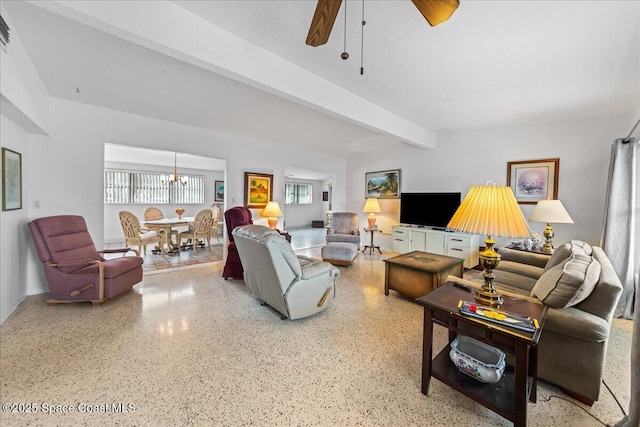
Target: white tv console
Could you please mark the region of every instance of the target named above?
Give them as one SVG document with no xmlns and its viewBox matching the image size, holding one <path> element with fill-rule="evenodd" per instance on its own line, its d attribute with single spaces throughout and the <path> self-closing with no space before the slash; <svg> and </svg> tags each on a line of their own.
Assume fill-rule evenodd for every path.
<svg viewBox="0 0 640 427">
<path fill-rule="evenodd" d="M 392 244 L 394 252 L 405 253 L 413 251 L 420 251 L 460 258 L 464 259 L 464 268 L 472 268 L 479 264 L 479 236 L 464 233 L 435 230 L 430 227 L 423 227 L 400 225 L 398 226 L 392 226 Z"/>
</svg>

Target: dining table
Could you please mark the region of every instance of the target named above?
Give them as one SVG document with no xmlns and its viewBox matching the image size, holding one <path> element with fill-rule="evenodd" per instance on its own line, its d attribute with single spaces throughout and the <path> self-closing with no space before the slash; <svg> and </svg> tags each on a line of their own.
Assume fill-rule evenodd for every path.
<svg viewBox="0 0 640 427">
<path fill-rule="evenodd" d="M 170 253 L 179 252 L 179 241 L 173 242 L 171 240 L 171 232 L 174 227 L 183 227 L 194 223 L 196 217 L 185 217 L 164 218 L 155 220 L 140 221 L 141 226 L 150 229 L 154 229 L 163 230 L 163 235 L 166 241 L 162 244 L 160 249 L 162 254 L 164 255 L 164 244 L 166 243 Z"/>
</svg>

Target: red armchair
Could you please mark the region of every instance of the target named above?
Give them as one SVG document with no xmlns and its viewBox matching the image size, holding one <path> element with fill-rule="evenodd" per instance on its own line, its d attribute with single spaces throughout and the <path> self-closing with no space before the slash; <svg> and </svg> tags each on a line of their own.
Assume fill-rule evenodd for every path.
<svg viewBox="0 0 640 427">
<path fill-rule="evenodd" d="M 227 250 L 227 259 L 223 271 L 223 276 L 225 280 L 237 278 L 243 278 L 244 271 L 241 263 L 232 232 L 236 227 L 240 226 L 253 224 L 251 211 L 248 208 L 239 206 L 228 209 L 224 214 L 227 233 L 228 235 L 229 242 Z"/>
<path fill-rule="evenodd" d="M 82 216 L 68 215 L 60 215 L 33 220 L 28 223 L 39 258 L 42 263 L 49 287 L 49 295 L 48 304 L 89 301 L 95 304 L 116 296 L 130 289 L 142 280 L 143 268 L 143 259 L 139 256 L 124 256 L 128 251 L 138 252 L 128 248 L 106 250 L 98 252 L 87 229 L 85 221 Z M 100 254 L 121 253 L 122 257 L 106 259 Z"/>
</svg>

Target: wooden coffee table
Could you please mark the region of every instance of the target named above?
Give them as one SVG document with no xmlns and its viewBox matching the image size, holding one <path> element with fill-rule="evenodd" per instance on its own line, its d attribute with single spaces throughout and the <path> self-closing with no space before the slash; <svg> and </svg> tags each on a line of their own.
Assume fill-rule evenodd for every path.
<svg viewBox="0 0 640 427">
<path fill-rule="evenodd" d="M 537 319 L 540 328 L 533 332 L 527 332 L 460 314 L 458 306 L 459 300 L 474 302 L 473 292 L 459 288 L 449 282 L 415 301 L 424 307 L 424 326 L 421 392 L 427 396 L 431 378 L 435 378 L 509 420 L 517 427 L 526 427 L 527 415 L 527 401 L 536 403 L 537 377 L 537 346 L 547 314 L 547 306 L 523 299 L 506 296 L 500 310 L 506 311 Z M 508 364 L 501 379 L 496 384 L 484 384 L 458 371 L 449 356 L 450 344 L 458 334 L 468 335 L 514 356 L 514 365 Z M 433 358 L 433 328 L 434 324 L 446 327 L 449 333 L 449 343 Z"/>
<path fill-rule="evenodd" d="M 414 251 L 384 260 L 385 264 L 385 295 L 389 295 L 389 290 L 392 289 L 402 294 L 415 299 L 430 292 L 445 282 L 448 275 L 453 275 L 459 277 L 463 276 L 464 259 L 418 251 Z"/>
</svg>

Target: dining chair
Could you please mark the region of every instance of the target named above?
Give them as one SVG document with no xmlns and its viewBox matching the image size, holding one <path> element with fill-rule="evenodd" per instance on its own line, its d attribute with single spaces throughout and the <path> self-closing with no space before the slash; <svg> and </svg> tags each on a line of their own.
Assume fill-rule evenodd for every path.
<svg viewBox="0 0 640 427">
<path fill-rule="evenodd" d="M 143 232 L 140 228 L 140 222 L 136 215 L 128 211 L 120 211 L 119 214 L 120 221 L 125 237 L 125 241 L 126 245 L 134 245 L 138 246 L 138 252 L 141 248 L 143 253 L 146 257 L 146 247 L 150 244 L 156 243 L 160 246 L 162 255 L 164 255 L 164 244 L 166 240 L 165 236 L 154 231 Z"/>
<path fill-rule="evenodd" d="M 212 219 L 212 210 L 208 208 L 199 211 L 195 216 L 193 225 L 190 225 L 189 230 L 185 231 L 179 233 L 178 240 L 181 246 L 184 239 L 189 240 L 193 243 L 193 249 L 195 253 L 198 243 L 198 239 L 205 239 L 210 250 L 211 229 Z M 183 247 L 183 250 L 186 246 L 186 243 Z"/>
<path fill-rule="evenodd" d="M 144 221 L 149 221 L 163 219 L 164 217 L 163 212 L 157 207 L 152 206 L 146 208 L 143 214 Z M 170 240 L 175 241 L 175 245 L 178 246 L 178 230 L 170 229 Z M 153 229 L 149 228 L 141 228 L 141 232 L 154 231 Z M 166 230 L 162 229 L 161 230 L 157 230 L 159 234 L 163 234 Z"/>
<path fill-rule="evenodd" d="M 218 242 L 220 242 L 219 224 L 221 223 L 222 219 L 222 203 L 214 203 L 211 208 L 212 216 L 211 237 L 215 236 Z"/>
</svg>

